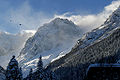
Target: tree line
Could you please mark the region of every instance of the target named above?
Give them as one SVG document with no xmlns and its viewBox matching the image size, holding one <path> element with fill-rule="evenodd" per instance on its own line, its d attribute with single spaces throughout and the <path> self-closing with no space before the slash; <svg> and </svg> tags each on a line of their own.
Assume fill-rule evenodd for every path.
<svg viewBox="0 0 120 80">
<path fill-rule="evenodd" d="M 49 71 L 43 67 L 42 57 L 40 54 L 39 60 L 37 64 L 37 68 L 35 72 L 33 72 L 32 67 L 29 72 L 29 73 L 26 78 L 23 78 L 22 68 L 18 66 L 18 62 L 15 58 L 15 57 L 14 55 L 8 64 L 5 75 L 6 76 L 6 80 L 56 80 L 57 78 L 55 74 L 53 73 L 55 72 Z"/>
</svg>

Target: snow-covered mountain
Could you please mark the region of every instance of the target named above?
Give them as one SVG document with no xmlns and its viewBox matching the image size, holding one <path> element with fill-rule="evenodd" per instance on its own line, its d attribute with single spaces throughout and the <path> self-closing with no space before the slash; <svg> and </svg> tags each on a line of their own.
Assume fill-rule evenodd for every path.
<svg viewBox="0 0 120 80">
<path fill-rule="evenodd" d="M 86 33 L 81 39 L 79 39 L 76 45 L 76 47 L 83 48 L 91 44 L 97 40 L 98 41 L 99 41 L 105 38 L 110 35 L 111 32 L 114 31 L 115 28 L 120 27 L 120 7 L 111 14 L 113 15 L 110 15 L 108 19 L 104 22 L 104 24 L 99 27 L 95 29 L 90 32 Z"/>
<path fill-rule="evenodd" d="M 80 39 L 78 41 L 74 48 L 66 55 L 58 60 L 55 61 L 48 66 L 48 70 L 49 69 L 55 72 L 58 76 L 60 80 L 84 80 L 85 76 L 88 67 L 92 62 L 92 64 L 101 62 L 104 63 L 116 63 L 120 61 L 120 7 L 116 10 L 115 10 L 103 24 L 104 25 L 102 25 L 96 29 L 92 30 L 92 31 L 87 33 Z"/>
<path fill-rule="evenodd" d="M 74 24 L 73 22 L 66 19 L 63 19 L 57 18 L 53 20 L 49 23 L 45 24 L 39 28 L 35 35 L 27 40 L 26 44 L 25 45 L 25 46 L 20 53 L 20 57 L 19 55 L 18 59 L 20 63 L 20 67 L 21 65 L 24 70 L 22 71 L 29 71 L 29 68 L 33 67 L 34 70 L 34 66 L 35 67 L 39 56 L 42 55 L 43 63 L 44 61 L 44 66 L 48 64 L 48 63 L 57 59 L 62 56 L 64 56 L 70 49 L 71 51 L 71 49 L 74 44 L 78 39 L 79 38 L 81 33 L 82 33 L 79 27 Z"/>
<path fill-rule="evenodd" d="M 4 67 L 5 69 L 7 65 L 9 60 L 10 59 L 12 55 L 14 55 L 18 56 L 22 48 L 23 48 L 26 41 L 29 37 L 33 36 L 35 31 L 28 30 L 25 30 L 21 31 L 21 32 L 17 34 L 13 34 L 6 32 L 2 32 L 1 30 L 0 35 L 0 65 Z"/>
</svg>

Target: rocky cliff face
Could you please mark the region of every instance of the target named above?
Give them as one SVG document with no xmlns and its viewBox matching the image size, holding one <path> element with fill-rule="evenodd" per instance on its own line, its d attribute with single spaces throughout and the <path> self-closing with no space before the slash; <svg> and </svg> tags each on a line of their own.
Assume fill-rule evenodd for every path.
<svg viewBox="0 0 120 80">
<path fill-rule="evenodd" d="M 98 63 L 102 61 L 102 63 L 116 63 L 120 58 L 120 39 L 120 7 L 115 11 L 114 11 L 112 15 L 105 21 L 105 23 L 98 28 L 93 30 L 90 32 L 86 34 L 80 39 L 79 39 L 77 44 L 76 45 L 71 51 L 70 53 L 69 53 L 65 56 L 60 59 L 55 61 L 48 66 L 48 69 L 51 70 L 55 71 L 55 72 L 61 80 L 67 80 L 65 79 L 72 80 L 83 80 L 85 76 L 87 69 L 89 65 L 89 64 L 94 63 Z"/>
</svg>

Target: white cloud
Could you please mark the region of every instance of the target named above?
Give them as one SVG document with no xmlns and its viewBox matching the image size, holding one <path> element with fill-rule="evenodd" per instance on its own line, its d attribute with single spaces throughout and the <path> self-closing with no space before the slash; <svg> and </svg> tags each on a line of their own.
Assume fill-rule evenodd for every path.
<svg viewBox="0 0 120 80">
<path fill-rule="evenodd" d="M 33 9 L 29 4 L 26 0 L 26 2 L 23 3 L 25 4 L 22 4 L 19 8 L 15 9 L 11 8 L 13 9 L 10 9 L 7 13 L 10 15 L 5 18 L 7 22 L 8 21 L 10 23 L 12 23 L 14 25 L 19 25 L 16 27 L 20 27 L 21 31 L 23 29 L 27 29 L 25 30 L 30 29 L 28 30 L 32 29 L 36 29 L 41 26 L 44 22 L 46 22 L 50 20 L 50 17 L 46 14 L 42 12 L 38 12 L 33 10 Z"/>
<path fill-rule="evenodd" d="M 95 28 L 100 26 L 109 16 L 120 4 L 120 0 L 115 0 L 117 1 L 113 1 L 110 5 L 106 6 L 105 7 L 103 11 L 97 14 L 80 15 L 73 15 L 69 12 L 66 13 L 62 15 L 54 15 L 54 18 L 52 18 L 46 13 L 42 12 L 38 12 L 34 11 L 34 9 L 30 6 L 29 2 L 26 1 L 25 3 L 18 8 L 16 9 L 11 8 L 7 13 L 8 13 L 6 17 L 5 16 L 5 21 L 8 21 L 8 23 L 13 24 L 13 27 L 17 27 L 18 29 L 18 26 L 21 30 L 26 29 L 24 30 L 30 29 L 28 30 L 32 29 L 36 29 L 45 23 L 46 23 L 52 20 L 57 17 L 64 18 L 66 18 L 72 21 L 83 29 L 85 33 L 86 32 L 89 31 Z M 20 23 L 21 25 L 21 26 L 19 25 Z M 70 16 L 67 16 L 68 15 Z"/>
<path fill-rule="evenodd" d="M 66 13 L 62 15 L 55 15 L 55 19 L 57 17 L 63 18 L 66 18 L 72 21 L 79 26 L 86 32 L 87 31 L 89 31 L 100 26 L 100 25 L 104 23 L 104 21 L 108 18 L 110 14 L 112 14 L 113 11 L 117 9 L 120 4 L 120 0 L 116 0 L 118 1 L 113 1 L 110 5 L 106 6 L 105 7 L 103 11 L 101 13 L 97 14 L 91 14 L 82 16 L 80 15 L 72 15 L 68 17 L 66 16 L 70 13 Z"/>
</svg>

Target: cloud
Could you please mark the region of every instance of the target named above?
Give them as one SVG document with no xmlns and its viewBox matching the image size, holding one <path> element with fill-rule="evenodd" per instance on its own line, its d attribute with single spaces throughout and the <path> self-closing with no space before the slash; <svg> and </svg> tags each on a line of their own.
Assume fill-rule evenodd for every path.
<svg viewBox="0 0 120 80">
<path fill-rule="evenodd" d="M 49 15 L 45 14 L 46 13 L 34 11 L 32 7 L 30 6 L 28 1 L 25 1 L 21 6 L 16 9 L 14 8 L 9 9 L 7 13 L 8 13 L 8 16 L 5 17 L 5 21 L 6 21 L 11 24 L 13 24 L 14 27 L 18 27 L 18 29 L 23 30 L 24 29 L 28 30 L 29 29 L 34 29 L 35 30 L 45 22 L 49 21 L 50 18 Z"/>
<path fill-rule="evenodd" d="M 76 15 L 66 16 L 70 14 L 71 13 L 66 13 L 62 15 L 55 15 L 54 19 L 55 18 L 58 17 L 62 18 L 66 18 L 72 21 L 79 26 L 86 32 L 98 27 L 102 24 L 103 24 L 106 19 L 111 15 L 113 11 L 117 9 L 120 4 L 120 0 L 116 0 L 118 1 L 113 1 L 110 5 L 106 6 L 105 6 L 103 11 L 97 14 L 91 14 L 80 16 L 82 15 Z"/>
<path fill-rule="evenodd" d="M 39 11 L 34 11 L 34 10 L 30 4 L 29 5 L 29 1 L 25 0 L 27 1 L 23 2 L 20 6 L 17 6 L 17 8 L 11 7 L 7 9 L 5 13 L 0 14 L 0 18 L 1 18 L 0 20 L 4 19 L 4 21 L 0 21 L 1 22 L 0 24 L 0 28 L 9 31 L 7 32 L 12 32 L 14 29 L 14 32 L 17 32 L 23 30 L 33 30 L 31 29 L 37 30 L 37 28 L 44 24 L 45 23 L 46 23 L 52 20 L 57 17 L 64 18 L 66 18 L 72 21 L 76 24 L 81 27 L 81 29 L 85 32 L 89 31 L 95 28 L 100 26 L 109 16 L 119 5 L 120 4 L 120 0 L 113 1 L 110 5 L 106 6 L 105 7 L 103 11 L 97 14 L 93 14 L 81 15 L 74 15 L 69 12 L 63 13 L 65 14 L 60 15 L 45 13 L 41 11 L 37 12 Z M 9 5 L 11 5 L 8 2 L 6 3 Z M 19 25 L 20 24 L 22 25 Z"/>
</svg>

